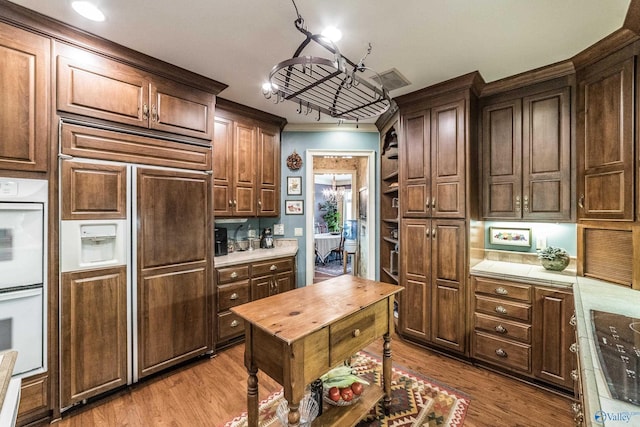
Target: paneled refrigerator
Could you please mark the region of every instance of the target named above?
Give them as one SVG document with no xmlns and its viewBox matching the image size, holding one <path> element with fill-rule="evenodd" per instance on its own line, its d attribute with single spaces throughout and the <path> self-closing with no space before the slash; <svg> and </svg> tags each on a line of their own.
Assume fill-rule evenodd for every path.
<svg viewBox="0 0 640 427">
<path fill-rule="evenodd" d="M 87 399 L 133 382 L 194 357 L 211 351 L 213 346 L 210 328 L 211 305 L 213 292 L 211 272 L 211 175 L 204 172 L 75 158 L 61 155 L 60 166 L 60 287 L 60 359 L 61 406 L 63 410 Z"/>
</svg>

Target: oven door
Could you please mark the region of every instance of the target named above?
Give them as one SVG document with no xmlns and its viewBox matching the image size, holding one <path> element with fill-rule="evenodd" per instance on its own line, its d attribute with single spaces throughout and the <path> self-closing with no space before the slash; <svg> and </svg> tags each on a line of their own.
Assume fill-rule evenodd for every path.
<svg viewBox="0 0 640 427">
<path fill-rule="evenodd" d="M 43 284 L 43 270 L 44 254 L 43 250 L 44 234 L 44 203 L 14 203 L 0 203 L 0 290 L 22 286 Z"/>
<path fill-rule="evenodd" d="M 0 351 L 9 350 L 16 350 L 18 354 L 14 368 L 14 375 L 24 374 L 44 367 L 43 330 L 43 289 L 40 287 L 0 293 Z"/>
</svg>

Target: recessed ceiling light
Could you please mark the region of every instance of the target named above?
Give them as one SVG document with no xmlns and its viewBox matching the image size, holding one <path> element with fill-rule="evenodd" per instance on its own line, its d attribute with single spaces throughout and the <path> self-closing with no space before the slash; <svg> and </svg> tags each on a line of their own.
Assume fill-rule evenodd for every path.
<svg viewBox="0 0 640 427">
<path fill-rule="evenodd" d="M 342 32 L 338 29 L 336 27 L 330 26 L 324 29 L 321 34 L 322 36 L 335 43 L 335 42 L 339 41 L 342 37 Z"/>
<path fill-rule="evenodd" d="M 105 17 L 103 13 L 98 7 L 91 3 L 86 1 L 72 1 L 72 7 L 77 13 L 86 18 L 95 21 L 101 22 L 105 20 Z"/>
</svg>

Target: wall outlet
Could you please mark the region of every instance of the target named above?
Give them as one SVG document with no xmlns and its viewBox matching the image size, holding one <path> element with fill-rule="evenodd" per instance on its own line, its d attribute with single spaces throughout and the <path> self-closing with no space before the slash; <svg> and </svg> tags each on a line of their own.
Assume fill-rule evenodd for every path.
<svg viewBox="0 0 640 427">
<path fill-rule="evenodd" d="M 303 228 L 299 227 L 295 227 L 297 228 L 294 228 L 294 236 L 303 236 Z"/>
<path fill-rule="evenodd" d="M 273 229 L 273 234 L 276 235 L 283 235 L 285 234 L 284 229 L 284 225 L 282 224 L 274 224 Z"/>
</svg>

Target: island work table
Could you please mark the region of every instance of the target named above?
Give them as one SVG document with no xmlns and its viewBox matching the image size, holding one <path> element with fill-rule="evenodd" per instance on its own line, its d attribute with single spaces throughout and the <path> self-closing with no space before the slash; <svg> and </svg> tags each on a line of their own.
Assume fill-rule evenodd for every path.
<svg viewBox="0 0 640 427">
<path fill-rule="evenodd" d="M 258 386 L 257 371 L 261 370 L 283 386 L 285 398 L 289 404 L 288 426 L 298 426 L 300 421 L 299 404 L 304 395 L 306 386 L 332 368 L 341 364 L 351 356 L 377 339 L 383 336 L 383 388 L 375 385 L 366 386 L 361 398 L 352 405 L 331 407 L 313 422 L 313 426 L 354 426 L 383 396 L 387 407 L 391 400 L 391 333 L 393 329 L 393 315 L 394 295 L 401 291 L 403 287 L 344 274 L 332 279 L 234 307 L 230 309 L 245 320 L 245 365 L 248 372 L 247 389 L 248 421 L 249 427 L 258 427 Z"/>
</svg>

